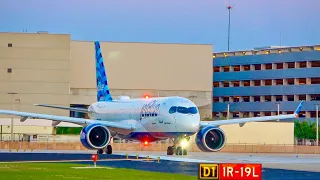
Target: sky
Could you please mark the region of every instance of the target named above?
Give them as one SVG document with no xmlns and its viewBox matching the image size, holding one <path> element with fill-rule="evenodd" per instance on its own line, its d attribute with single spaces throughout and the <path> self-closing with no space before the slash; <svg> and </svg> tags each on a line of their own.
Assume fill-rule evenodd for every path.
<svg viewBox="0 0 320 180">
<path fill-rule="evenodd" d="M 320 44 L 320 0 L 220 0 L 51 0 L 0 0 L 0 32 L 21 32 L 25 29 L 29 32 L 46 31 L 53 33 L 71 34 L 73 40 L 133 42 L 178 43 L 207 44 L 213 44 L 213 52 L 227 51 L 228 31 L 228 11 L 226 7 L 226 1 L 234 7 L 231 11 L 230 51 L 246 50 L 264 46 L 292 46 Z"/>
</svg>

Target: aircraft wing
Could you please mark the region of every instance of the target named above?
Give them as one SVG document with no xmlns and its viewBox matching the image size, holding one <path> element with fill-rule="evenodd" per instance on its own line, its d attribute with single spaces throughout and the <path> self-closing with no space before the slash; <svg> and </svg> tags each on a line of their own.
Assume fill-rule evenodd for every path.
<svg viewBox="0 0 320 180">
<path fill-rule="evenodd" d="M 298 115 L 301 109 L 304 102 L 305 101 L 301 101 L 301 102 L 295 111 L 294 114 L 281 115 L 271 116 L 257 117 L 247 118 L 243 118 L 227 120 L 208 121 L 201 121 L 200 127 L 208 126 L 217 126 L 234 124 L 238 124 L 242 127 L 245 123 L 252 122 L 266 121 L 277 120 L 294 118 L 298 117 Z"/>
<path fill-rule="evenodd" d="M 68 110 L 77 112 L 88 113 L 88 110 L 83 108 L 75 108 L 62 106 L 58 106 L 45 104 L 33 104 L 36 106 L 46 107 L 60 109 Z"/>
<path fill-rule="evenodd" d="M 22 122 L 26 120 L 28 118 L 33 118 L 40 119 L 51 120 L 56 121 L 52 123 L 52 125 L 56 125 L 60 122 L 65 122 L 72 123 L 85 126 L 86 125 L 94 123 L 97 123 L 102 124 L 112 129 L 128 130 L 131 131 L 134 129 L 133 125 L 131 125 L 119 122 L 101 121 L 93 120 L 89 119 L 77 118 L 63 116 L 59 116 L 43 114 L 31 113 L 27 112 L 23 112 L 7 110 L 0 110 L 0 114 L 6 115 L 10 115 L 19 116 L 21 117 L 20 121 Z"/>
</svg>

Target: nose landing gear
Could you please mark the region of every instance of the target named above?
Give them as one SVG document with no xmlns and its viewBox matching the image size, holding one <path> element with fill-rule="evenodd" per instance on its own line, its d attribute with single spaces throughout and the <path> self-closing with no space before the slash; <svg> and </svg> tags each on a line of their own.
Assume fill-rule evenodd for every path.
<svg viewBox="0 0 320 180">
<path fill-rule="evenodd" d="M 107 154 L 112 154 L 112 146 L 111 145 L 107 145 L 107 147 L 106 148 L 97 150 L 97 154 L 103 154 L 105 152 Z"/>
<path fill-rule="evenodd" d="M 169 146 L 167 149 L 167 155 L 174 155 L 172 154 L 179 155 L 187 155 L 187 147 L 186 147 L 190 138 L 178 138 L 174 140 L 174 144 L 173 146 Z"/>
</svg>

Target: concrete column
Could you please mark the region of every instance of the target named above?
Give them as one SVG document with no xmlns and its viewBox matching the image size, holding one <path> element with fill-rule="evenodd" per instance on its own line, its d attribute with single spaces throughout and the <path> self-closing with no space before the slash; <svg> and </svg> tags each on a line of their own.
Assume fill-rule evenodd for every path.
<svg viewBox="0 0 320 180">
<path fill-rule="evenodd" d="M 234 87 L 234 85 L 232 81 L 229 82 L 229 87 Z"/>
<path fill-rule="evenodd" d="M 219 102 L 223 102 L 223 97 L 219 97 Z"/>
<path fill-rule="evenodd" d="M 264 112 L 260 112 L 260 117 L 265 116 L 265 113 Z"/>
<path fill-rule="evenodd" d="M 265 102 L 265 96 L 260 96 L 260 102 Z"/>
<path fill-rule="evenodd" d="M 275 86 L 276 84 L 276 80 L 273 79 L 272 82 L 272 86 Z"/>
<path fill-rule="evenodd" d="M 280 114 L 288 114 L 286 113 L 288 112 L 284 111 Z"/>
<path fill-rule="evenodd" d="M 306 78 L 306 85 L 311 85 L 311 78 Z"/>
<path fill-rule="evenodd" d="M 307 61 L 306 66 L 307 68 L 311 68 L 312 66 L 312 65 L 311 61 Z"/>
<path fill-rule="evenodd" d="M 249 100 L 250 99 L 249 101 L 251 102 L 254 102 L 254 96 L 250 96 Z"/>
<path fill-rule="evenodd" d="M 243 87 L 244 85 L 244 81 L 240 81 L 239 84 L 240 87 Z"/>
<path fill-rule="evenodd" d="M 277 68 L 277 67 L 275 63 L 272 63 L 272 70 L 278 69 Z"/>
<path fill-rule="evenodd" d="M 277 112 L 271 112 L 271 116 L 273 116 L 277 115 Z"/>
<path fill-rule="evenodd" d="M 240 71 L 244 71 L 244 66 L 242 64 L 240 67 Z"/>
<path fill-rule="evenodd" d="M 266 70 L 266 65 L 265 64 L 261 64 L 261 70 Z"/>
<path fill-rule="evenodd" d="M 223 113 L 221 112 L 218 113 L 219 118 L 222 118 L 223 117 Z"/>
<path fill-rule="evenodd" d="M 276 102 L 276 96 L 271 96 L 271 100 L 272 102 Z"/>
<path fill-rule="evenodd" d="M 254 86 L 254 81 L 252 80 L 250 80 L 250 86 Z"/>
<path fill-rule="evenodd" d="M 306 101 L 311 101 L 311 95 L 306 95 Z"/>
<path fill-rule="evenodd" d="M 221 65 L 219 68 L 219 72 L 224 72 L 224 69 Z"/>
<path fill-rule="evenodd" d="M 306 118 L 310 118 L 311 116 L 311 112 L 309 112 L 307 111 L 305 115 Z"/>
<path fill-rule="evenodd" d="M 288 79 L 283 79 L 283 85 L 288 85 Z"/>
<path fill-rule="evenodd" d="M 249 117 L 254 117 L 254 112 L 249 112 Z"/>
<path fill-rule="evenodd" d="M 283 69 L 288 69 L 288 63 L 283 63 Z"/>
<path fill-rule="evenodd" d="M 294 85 L 299 85 L 299 80 L 300 79 L 296 78 L 294 80 Z"/>
<path fill-rule="evenodd" d="M 254 65 L 250 65 L 250 69 L 251 71 L 255 70 L 255 66 Z"/>
<path fill-rule="evenodd" d="M 288 99 L 287 95 L 283 95 L 282 97 L 282 101 L 288 101 Z"/>
<path fill-rule="evenodd" d="M 233 97 L 229 97 L 229 102 L 234 102 L 233 99 Z"/>
<path fill-rule="evenodd" d="M 219 82 L 219 87 L 224 87 L 224 86 L 223 82 Z"/>
<path fill-rule="evenodd" d="M 232 72 L 234 71 L 234 66 L 229 66 L 229 71 Z"/>
<path fill-rule="evenodd" d="M 240 96 L 239 98 L 239 102 L 243 102 L 244 100 L 243 96 Z"/>
<path fill-rule="evenodd" d="M 243 112 L 239 112 L 239 118 L 243 118 L 244 113 Z"/>
<path fill-rule="evenodd" d="M 295 62 L 295 68 L 300 68 L 300 62 Z"/>
<path fill-rule="evenodd" d="M 299 101 L 299 96 L 298 95 L 294 95 L 294 101 Z"/>
<path fill-rule="evenodd" d="M 265 80 L 261 80 L 260 86 L 265 86 Z"/>
</svg>

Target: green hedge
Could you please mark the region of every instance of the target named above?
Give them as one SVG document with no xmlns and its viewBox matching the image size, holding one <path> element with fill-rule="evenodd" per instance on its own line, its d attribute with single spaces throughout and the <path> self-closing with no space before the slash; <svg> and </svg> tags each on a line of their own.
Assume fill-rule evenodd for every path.
<svg viewBox="0 0 320 180">
<path fill-rule="evenodd" d="M 60 134 L 60 135 L 62 134 L 79 135 L 82 129 L 82 127 L 57 127 L 56 134 Z"/>
</svg>

